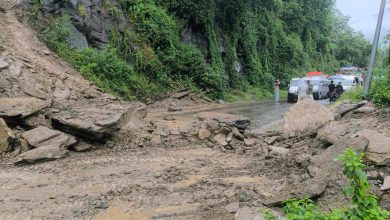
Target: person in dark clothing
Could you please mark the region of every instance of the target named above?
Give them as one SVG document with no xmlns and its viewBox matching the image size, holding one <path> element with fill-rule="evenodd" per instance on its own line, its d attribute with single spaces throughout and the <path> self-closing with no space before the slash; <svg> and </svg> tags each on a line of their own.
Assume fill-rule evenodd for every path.
<svg viewBox="0 0 390 220">
<path fill-rule="evenodd" d="M 335 91 L 336 87 L 333 80 L 332 80 L 328 86 L 329 88 L 329 93 L 331 93 Z"/>
<path fill-rule="evenodd" d="M 336 93 L 338 96 L 339 98 L 341 95 L 344 91 L 343 87 L 340 81 L 336 87 Z"/>
</svg>

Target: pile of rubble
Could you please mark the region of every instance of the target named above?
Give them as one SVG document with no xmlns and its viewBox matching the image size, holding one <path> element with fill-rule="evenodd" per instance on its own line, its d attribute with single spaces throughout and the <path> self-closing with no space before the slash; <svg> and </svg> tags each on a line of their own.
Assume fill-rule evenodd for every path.
<svg viewBox="0 0 390 220">
<path fill-rule="evenodd" d="M 34 63 L 30 59 L 13 54 L 1 47 L 0 50 L 0 152 L 11 152 L 2 156 L 17 157 L 15 164 L 31 163 L 62 158 L 68 154 L 68 150 L 79 151 L 87 150 L 96 145 L 103 145 L 115 135 L 118 130 L 122 129 L 133 120 L 145 117 L 145 104 L 124 102 L 112 96 L 104 93 L 98 88 L 78 75 L 73 75 L 61 72 L 54 73 L 38 64 Z M 46 52 L 44 56 L 50 57 L 50 52 Z"/>
</svg>

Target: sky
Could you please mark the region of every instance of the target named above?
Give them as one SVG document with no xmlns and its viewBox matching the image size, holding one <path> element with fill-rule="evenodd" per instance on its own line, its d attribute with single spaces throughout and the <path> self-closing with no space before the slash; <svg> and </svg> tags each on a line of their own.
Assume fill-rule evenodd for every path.
<svg viewBox="0 0 390 220">
<path fill-rule="evenodd" d="M 351 18 L 349 23 L 352 28 L 357 31 L 361 31 L 370 41 L 373 41 L 374 36 L 376 27 L 381 0 L 336 0 L 336 6 L 343 14 L 348 16 Z M 390 33 L 390 0 L 387 0 L 386 8 L 382 26 L 381 38 L 382 40 L 385 35 Z"/>
</svg>

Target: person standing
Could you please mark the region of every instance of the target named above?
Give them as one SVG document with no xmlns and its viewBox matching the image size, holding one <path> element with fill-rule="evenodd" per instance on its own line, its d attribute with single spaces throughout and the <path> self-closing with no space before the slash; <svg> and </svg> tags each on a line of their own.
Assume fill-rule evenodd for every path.
<svg viewBox="0 0 390 220">
<path fill-rule="evenodd" d="M 307 84 L 306 95 L 307 96 L 313 99 L 313 86 L 310 81 L 311 80 L 307 80 Z"/>
<path fill-rule="evenodd" d="M 277 80 L 275 80 L 274 85 L 274 92 L 275 104 L 279 104 L 280 90 L 280 82 L 277 78 Z"/>
</svg>

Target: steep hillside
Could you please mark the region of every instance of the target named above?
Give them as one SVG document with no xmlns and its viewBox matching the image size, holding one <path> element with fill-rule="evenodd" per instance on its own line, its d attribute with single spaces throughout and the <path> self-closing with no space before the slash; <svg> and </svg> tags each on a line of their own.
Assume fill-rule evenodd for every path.
<svg viewBox="0 0 390 220">
<path fill-rule="evenodd" d="M 23 14 L 29 14 L 30 21 L 40 33 L 41 38 L 64 59 L 82 72 L 84 76 L 96 82 L 99 87 L 128 99 L 143 99 L 163 94 L 175 88 L 189 88 L 196 91 L 201 91 L 215 98 L 224 98 L 229 93 L 235 90 L 250 90 L 255 88 L 265 95 L 264 89 L 272 88 L 272 79 L 280 78 L 285 86 L 290 78 L 310 70 L 333 71 L 339 64 L 335 57 L 337 48 L 332 33 L 337 22 L 337 16 L 333 8 L 334 0 L 313 1 L 305 0 L 252 1 L 208 0 L 196 1 L 180 0 L 86 0 L 62 1 L 35 0 L 23 2 L 25 10 Z M 338 60 L 344 57 L 338 53 Z M 101 48 L 99 51 L 90 48 Z"/>
</svg>

